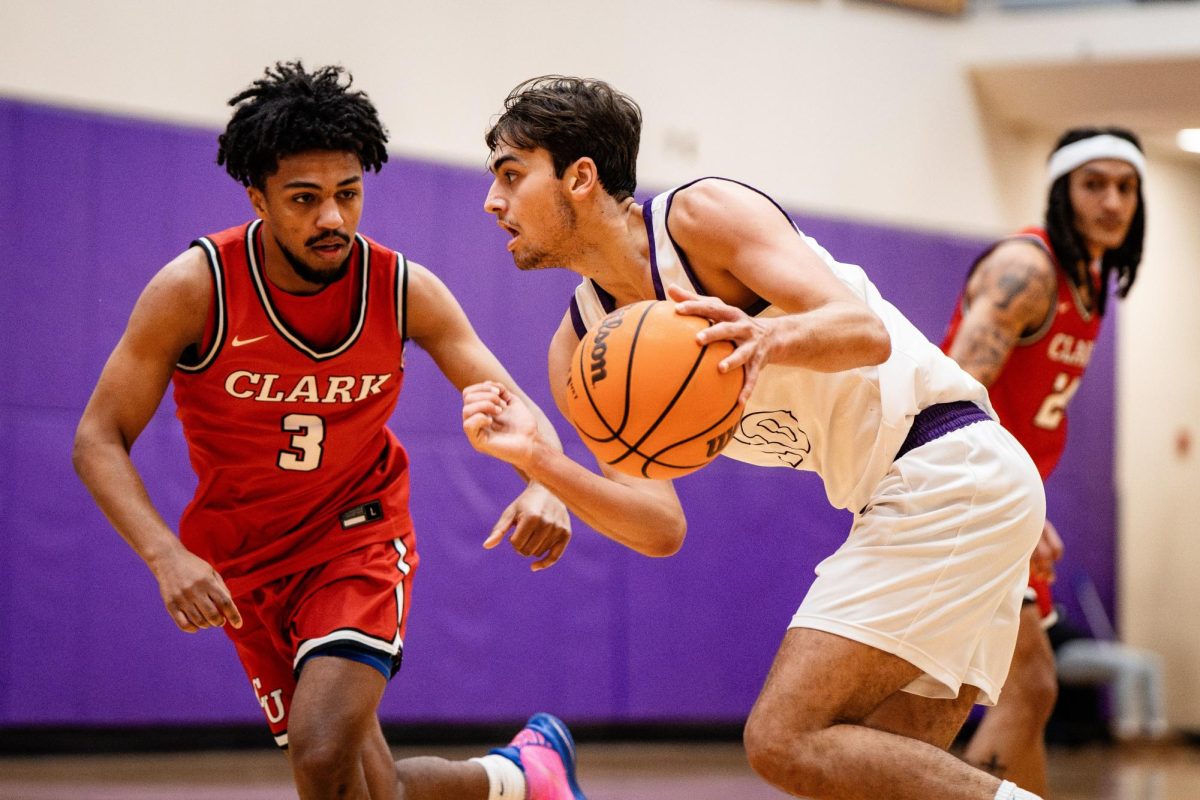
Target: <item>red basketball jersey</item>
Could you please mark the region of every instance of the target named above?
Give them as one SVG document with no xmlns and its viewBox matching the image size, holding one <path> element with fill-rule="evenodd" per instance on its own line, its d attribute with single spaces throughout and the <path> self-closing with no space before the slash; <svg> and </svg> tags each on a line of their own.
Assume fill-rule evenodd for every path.
<svg viewBox="0 0 1200 800">
<path fill-rule="evenodd" d="M 1101 321 L 1099 315 L 1087 309 L 1075 286 L 1059 265 L 1045 231 L 1039 228 L 1027 228 L 1000 242 L 1016 239 L 1029 240 L 1044 249 L 1055 265 L 1057 277 L 1057 297 L 1048 319 L 1039 330 L 1019 340 L 989 391 L 990 399 L 1001 421 L 1029 452 L 1044 480 L 1053 471 L 1064 449 L 1067 435 L 1067 406 L 1075 393 L 1091 356 Z M 942 348 L 948 352 L 960 327 L 965 303 L 965 288 L 951 320 Z M 972 265 L 971 272 L 994 249 L 995 245 Z"/>
<path fill-rule="evenodd" d="M 173 392 L 199 486 L 180 523 L 180 539 L 193 552 L 212 563 L 235 595 L 373 542 L 412 537 L 407 454 L 386 425 L 401 389 L 406 262 L 401 255 L 357 235 L 346 280 L 356 281 L 353 304 L 329 311 L 350 316 L 349 332 L 341 342 L 316 349 L 289 327 L 272 301 L 262 263 L 261 220 L 194 241 L 206 252 L 214 283 L 211 345 L 192 364 L 177 364 Z"/>
</svg>

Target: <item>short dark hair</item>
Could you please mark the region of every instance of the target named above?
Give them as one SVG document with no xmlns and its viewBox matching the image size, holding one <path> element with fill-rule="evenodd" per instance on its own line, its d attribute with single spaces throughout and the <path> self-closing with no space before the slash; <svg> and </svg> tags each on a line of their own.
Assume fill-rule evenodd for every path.
<svg viewBox="0 0 1200 800">
<path fill-rule="evenodd" d="M 486 134 L 485 141 L 490 152 L 502 144 L 522 149 L 544 148 L 550 154 L 558 177 L 579 158 L 590 157 L 596 164 L 600 183 L 606 191 L 618 201 L 631 197 L 636 188 L 636 163 L 640 142 L 642 117 L 640 108 L 635 101 L 603 81 L 557 75 L 547 75 L 525 81 L 513 89 L 505 100 L 504 111 Z"/>
<path fill-rule="evenodd" d="M 378 171 L 387 159 L 386 144 L 388 136 L 375 107 L 363 91 L 350 91 L 353 77 L 341 66 L 326 66 L 307 72 L 300 61 L 277 63 L 265 70 L 265 75 L 227 102 L 236 108 L 224 132 L 218 139 L 217 163 L 224 165 L 229 174 L 244 185 L 263 188 L 268 177 L 277 171 L 280 158 L 311 150 L 346 151 L 356 155 L 364 169 Z"/>
<path fill-rule="evenodd" d="M 1078 270 L 1079 263 L 1087 264 L 1089 257 L 1086 243 L 1074 223 L 1074 211 L 1069 194 L 1069 172 L 1055 180 L 1050 189 L 1045 218 L 1045 225 L 1052 248 L 1059 262 L 1076 283 L 1092 280 L 1090 270 Z M 1124 299 L 1133 285 L 1142 256 L 1145 230 L 1145 207 L 1143 189 L 1139 179 L 1137 207 L 1125 240 L 1120 247 L 1105 252 L 1103 256 L 1099 286 L 1092 287 L 1099 314 L 1104 314 L 1111 275 L 1117 273 L 1117 296 Z M 1142 147 L 1136 135 L 1130 131 L 1120 127 L 1082 127 L 1069 130 L 1061 136 L 1054 148 L 1054 152 L 1074 142 L 1102 135 L 1111 135 L 1128 141 L 1141 151 Z"/>
</svg>

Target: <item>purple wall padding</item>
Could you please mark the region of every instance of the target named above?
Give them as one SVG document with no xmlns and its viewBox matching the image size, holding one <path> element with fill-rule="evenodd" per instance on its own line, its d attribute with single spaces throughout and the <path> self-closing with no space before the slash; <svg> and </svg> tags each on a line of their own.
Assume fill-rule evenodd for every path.
<svg viewBox="0 0 1200 800">
<path fill-rule="evenodd" d="M 168 620 L 149 572 L 96 510 L 70 467 L 72 430 L 144 283 L 195 236 L 244 221 L 251 213 L 243 191 L 214 164 L 215 133 L 0 100 L 0 264 L 4 324 L 0 355 L 0 695 L 0 725 L 257 722 L 261 714 L 230 645 L 219 631 L 185 636 Z M 746 717 L 790 616 L 811 582 L 814 566 L 844 537 L 849 515 L 829 509 L 814 476 L 754 468 L 724 459 L 676 484 L 689 514 L 690 534 L 682 552 L 668 560 L 643 559 L 579 525 L 565 561 L 538 575 L 506 547 L 486 553 L 479 544 L 520 484 L 512 470 L 471 450 L 460 432 L 458 393 L 414 347 L 394 427 L 412 454 L 414 507 L 421 555 L 403 669 L 384 699 L 387 721 L 510 721 L 542 707 L 578 721 L 735 721 Z M 567 272 L 519 274 L 503 247 L 504 238 L 481 208 L 487 184 L 482 145 L 478 170 L 396 159 L 369 180 L 363 231 L 435 270 L 453 290 L 483 336 L 536 401 L 552 409 L 545 377 L 545 349 L 576 280 Z M 1071 409 L 1076 433 L 1063 466 L 1051 484 L 1051 511 L 1071 550 L 1064 572 L 1086 569 L 1112 603 L 1114 504 L 1112 480 L 1112 328 L 1108 325 L 1088 379 Z M 843 260 L 864 264 L 880 288 L 932 338 L 939 339 L 964 273 L 980 241 L 801 216 L 801 225 Z M 195 485 L 169 395 L 133 450 L 150 492 L 168 522 L 175 523 Z M 592 463 L 568 426 L 551 410 L 572 456 Z"/>
</svg>

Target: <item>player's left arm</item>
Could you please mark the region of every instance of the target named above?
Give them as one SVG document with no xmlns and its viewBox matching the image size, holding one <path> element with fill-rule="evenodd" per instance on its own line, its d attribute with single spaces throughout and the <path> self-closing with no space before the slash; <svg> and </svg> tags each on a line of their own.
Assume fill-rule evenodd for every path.
<svg viewBox="0 0 1200 800">
<path fill-rule="evenodd" d="M 830 270 L 818 254 L 807 245 L 788 219 L 769 199 L 746 187 L 726 181 L 710 180 L 695 184 L 676 194 L 669 223 L 671 235 L 689 258 L 695 273 L 714 297 L 700 297 L 677 289 L 672 292 L 681 312 L 705 316 L 717 323 L 700 333 L 700 341 L 730 340 L 736 350 L 720 364 L 723 371 L 747 366 L 747 396 L 759 369 L 768 363 L 788 364 L 828 373 L 883 363 L 891 353 L 890 337 L 881 319 Z M 754 319 L 739 309 L 760 297 L 790 313 L 779 317 Z"/>
<path fill-rule="evenodd" d="M 561 450 L 561 443 L 549 418 L 520 388 L 499 360 L 479 337 L 456 298 L 438 277 L 422 266 L 409 262 L 409 271 L 407 332 L 410 338 L 431 356 L 441 371 L 460 392 L 469 385 L 490 381 L 501 383 L 510 388 L 533 410 L 541 437 L 551 446 Z M 506 507 L 483 544 L 490 549 L 511 529 L 510 543 L 521 555 L 538 557 L 531 567 L 536 571 L 552 565 L 561 557 L 571 537 L 570 519 L 566 506 L 543 486 L 531 481 L 516 499 Z"/>
</svg>

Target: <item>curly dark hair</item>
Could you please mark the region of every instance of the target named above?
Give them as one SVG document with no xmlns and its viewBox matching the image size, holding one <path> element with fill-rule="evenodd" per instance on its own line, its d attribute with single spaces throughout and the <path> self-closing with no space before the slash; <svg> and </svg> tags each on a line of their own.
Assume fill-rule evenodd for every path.
<svg viewBox="0 0 1200 800">
<path fill-rule="evenodd" d="M 551 155 L 557 177 L 579 158 L 590 157 L 596 164 L 601 185 L 618 202 L 632 196 L 636 186 L 636 163 L 640 142 L 642 117 L 640 108 L 635 101 L 603 81 L 558 75 L 547 75 L 524 81 L 510 92 L 504 103 L 504 111 L 484 137 L 490 152 L 502 143 L 520 149 L 544 148 Z"/>
<path fill-rule="evenodd" d="M 1142 256 L 1145 230 L 1145 205 L 1141 182 L 1138 186 L 1137 207 L 1125 240 L 1120 247 L 1106 251 L 1102 258 L 1099 286 L 1092 285 L 1091 271 L 1087 267 L 1089 259 L 1086 243 L 1074 223 L 1074 210 L 1070 199 L 1069 173 L 1059 177 L 1051 186 L 1045 217 L 1045 226 L 1054 252 L 1059 262 L 1076 285 L 1082 285 L 1086 281 L 1096 302 L 1098 314 L 1104 314 L 1109 286 L 1113 272 L 1117 274 L 1117 295 L 1124 299 L 1133 285 Z M 1083 127 L 1069 130 L 1062 135 L 1055 146 L 1054 151 L 1074 142 L 1100 135 L 1112 135 L 1126 140 L 1142 151 L 1141 145 L 1136 135 L 1128 130 L 1116 127 Z"/>
<path fill-rule="evenodd" d="M 218 143 L 217 163 L 224 166 L 231 177 L 245 185 L 262 189 L 267 178 L 277 171 L 280 158 L 310 150 L 346 151 L 356 154 L 364 169 L 378 171 L 388 157 L 385 146 L 388 136 L 375 107 L 363 91 L 350 91 L 353 77 L 341 66 L 326 66 L 307 72 L 300 61 L 279 62 L 265 70 L 265 75 L 227 102 L 236 109 Z"/>
</svg>

